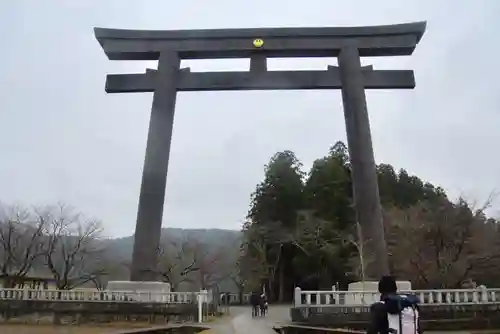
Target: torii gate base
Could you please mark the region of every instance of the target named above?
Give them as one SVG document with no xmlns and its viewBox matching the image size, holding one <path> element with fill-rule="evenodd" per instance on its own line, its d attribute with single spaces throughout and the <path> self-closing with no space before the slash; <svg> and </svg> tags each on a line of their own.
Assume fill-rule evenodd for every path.
<svg viewBox="0 0 500 334">
<path fill-rule="evenodd" d="M 341 89 L 343 101 L 349 152 L 351 160 L 355 209 L 358 221 L 365 236 L 364 251 L 366 259 L 374 255 L 374 260 L 365 270 L 367 278 L 377 279 L 381 275 L 388 273 L 388 262 L 379 194 L 365 94 L 364 89 L 412 89 L 415 85 L 413 70 L 383 71 L 361 66 L 360 57 L 411 55 L 425 31 L 425 22 L 383 26 L 341 28 L 287 28 L 163 31 L 120 30 L 95 28 L 95 35 L 110 60 L 158 60 L 158 70 L 149 70 L 145 73 L 107 75 L 106 91 L 110 93 L 143 92 L 154 92 L 135 233 L 131 274 L 131 281 L 156 281 L 157 248 L 160 238 L 170 148 L 177 91 L 230 90 L 312 89 Z M 270 57 L 338 57 L 339 67 L 330 67 L 324 71 L 267 71 L 266 59 Z M 251 59 L 250 72 L 191 73 L 188 68 L 180 70 L 181 59 L 246 58 Z"/>
</svg>

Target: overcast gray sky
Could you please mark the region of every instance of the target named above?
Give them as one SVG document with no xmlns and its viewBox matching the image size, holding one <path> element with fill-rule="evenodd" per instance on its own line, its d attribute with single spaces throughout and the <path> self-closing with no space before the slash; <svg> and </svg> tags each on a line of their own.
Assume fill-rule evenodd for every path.
<svg viewBox="0 0 500 334">
<path fill-rule="evenodd" d="M 361 1 L 311 0 L 306 1 L 288 0 L 185 0 L 181 1 L 119 0 L 1 0 L 0 9 L 0 201 L 39 204 L 64 201 L 105 222 L 109 235 L 130 235 L 134 229 L 152 94 L 106 95 L 104 91 L 105 74 L 110 73 L 141 72 L 155 64 L 144 62 L 114 62 L 107 60 L 93 34 L 93 27 L 141 29 L 168 29 L 372 25 L 428 20 L 428 30 L 412 57 L 363 60 L 379 69 L 415 69 L 417 84 L 416 90 L 371 92 L 367 94 L 376 160 L 393 164 L 445 188 L 453 197 L 462 194 L 479 201 L 500 185 L 500 157 L 497 149 L 500 138 L 500 68 L 496 60 L 500 51 L 500 1 L 496 0 L 365 0 Z M 183 93 L 178 96 L 163 225 L 177 227 L 239 228 L 248 208 L 250 194 L 263 176 L 263 166 L 277 150 L 293 149 L 308 169 L 315 158 L 323 156 L 334 142 L 346 138 L 339 91 L 223 92 Z M 323 69 L 336 59 L 270 60 L 270 69 Z M 248 68 L 248 60 L 202 61 L 185 62 L 195 70 L 243 70 Z"/>
</svg>

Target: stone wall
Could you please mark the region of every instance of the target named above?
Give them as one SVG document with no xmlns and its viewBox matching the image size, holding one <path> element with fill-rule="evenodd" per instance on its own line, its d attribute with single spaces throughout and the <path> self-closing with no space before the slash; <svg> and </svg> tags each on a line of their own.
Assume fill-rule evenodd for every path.
<svg viewBox="0 0 500 334">
<path fill-rule="evenodd" d="M 147 319 L 152 322 L 174 322 L 197 321 L 197 304 L 174 304 L 147 302 L 138 303 L 113 301 L 111 302 L 53 301 L 23 300 L 0 300 L 0 314 L 3 321 L 8 321 L 17 318 L 29 316 L 33 319 L 37 319 L 48 316 L 53 317 L 55 323 L 59 323 L 62 318 L 76 323 L 108 321 L 115 320 Z"/>
<path fill-rule="evenodd" d="M 452 305 L 421 305 L 421 325 L 424 330 L 462 330 L 473 329 L 477 330 L 486 329 L 500 329 L 500 303 L 498 304 Z M 294 323 L 312 326 L 319 326 L 333 328 L 346 328 L 358 330 L 362 330 L 367 328 L 369 320 L 369 307 L 302 307 L 291 309 L 291 318 Z"/>
</svg>

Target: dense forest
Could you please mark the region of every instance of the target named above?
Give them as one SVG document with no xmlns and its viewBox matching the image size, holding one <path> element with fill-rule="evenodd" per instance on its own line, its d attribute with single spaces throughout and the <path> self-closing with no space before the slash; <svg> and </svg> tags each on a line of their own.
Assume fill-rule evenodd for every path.
<svg viewBox="0 0 500 334">
<path fill-rule="evenodd" d="M 344 289 L 349 282 L 372 279 L 364 276 L 364 268 L 369 265 L 374 254 L 365 254 L 363 246 L 369 239 L 356 222 L 353 204 L 349 155 L 344 143 L 338 141 L 324 157 L 317 159 L 307 174 L 292 151 L 277 152 L 265 167 L 263 180 L 252 195 L 246 222 L 241 231 L 164 229 L 158 251 L 158 261 L 154 269 L 159 280 L 169 282 L 175 291 L 209 289 L 242 293 L 265 287 L 271 300 L 290 301 L 295 286 L 311 290 L 330 289 L 334 284 Z M 500 235 L 497 221 L 484 215 L 489 202 L 474 206 L 462 199 L 451 201 L 443 189 L 409 174 L 403 169 L 396 172 L 390 164 L 379 164 L 377 168 L 380 194 L 383 208 L 385 232 L 391 271 L 398 279 L 411 281 L 414 288 L 456 288 L 478 284 L 496 287 L 496 278 L 500 271 Z M 133 238 L 109 239 L 104 236 L 101 222 L 84 216 L 73 208 L 63 204 L 34 208 L 0 204 L 0 279 L 4 278 L 4 285 L 16 286 L 11 277 L 40 276 L 51 278 L 59 289 L 70 289 L 82 286 L 94 286 L 99 289 L 105 288 L 108 280 L 128 280 Z"/>
<path fill-rule="evenodd" d="M 265 168 L 265 176 L 252 195 L 247 220 L 243 228 L 243 241 L 238 268 L 249 289 L 255 289 L 263 284 L 272 300 L 290 300 L 294 285 L 305 289 L 330 289 L 334 284 L 345 288 L 348 282 L 366 279 L 362 270 L 370 262 L 371 254 L 363 254 L 363 244 L 369 236 L 360 239 L 360 227 L 356 222 L 353 206 L 350 166 L 348 152 L 345 143 L 337 142 L 325 157 L 316 160 L 308 174 L 302 170 L 302 165 L 291 150 L 276 153 Z M 380 195 L 383 207 L 386 240 L 388 247 L 391 272 L 400 279 L 410 280 L 415 288 L 455 288 L 470 284 L 494 284 L 500 267 L 500 238 L 497 221 L 485 216 L 484 211 L 489 203 L 476 208 L 462 199 L 451 201 L 443 189 L 409 174 L 403 169 L 396 172 L 390 164 L 379 164 L 377 168 Z"/>
</svg>

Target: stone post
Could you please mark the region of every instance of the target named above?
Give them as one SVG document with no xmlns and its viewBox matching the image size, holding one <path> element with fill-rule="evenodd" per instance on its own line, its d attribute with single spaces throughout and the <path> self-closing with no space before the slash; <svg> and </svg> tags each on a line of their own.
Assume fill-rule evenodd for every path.
<svg viewBox="0 0 500 334">
<path fill-rule="evenodd" d="M 200 290 L 200 291 L 197 297 L 198 307 L 198 323 L 202 323 L 203 321 L 203 304 L 206 303 L 208 308 L 208 290 Z"/>
<path fill-rule="evenodd" d="M 30 298 L 30 290 L 25 289 L 24 288 L 23 293 L 22 299 L 25 300 L 29 300 Z"/>
<path fill-rule="evenodd" d="M 177 89 L 177 77 L 180 65 L 180 59 L 177 53 L 167 51 L 161 53 L 158 62 L 158 70 L 156 74 L 155 92 L 154 92 L 142 179 L 134 240 L 130 280 L 135 281 L 156 281 L 157 251 L 160 239 L 168 167 Z"/>
<path fill-rule="evenodd" d="M 379 193 L 369 120 L 366 103 L 364 84 L 359 52 L 355 42 L 346 44 L 338 56 L 339 69 L 342 83 L 342 95 L 349 153 L 352 169 L 353 194 L 356 216 L 364 235 L 364 257 L 369 260 L 372 256 L 374 261 L 368 265 L 365 272 L 369 278 L 376 280 L 389 272 L 388 265 L 387 247 L 385 242 L 383 221 Z"/>
<path fill-rule="evenodd" d="M 301 294 L 301 289 L 300 287 L 296 287 L 294 291 L 294 307 L 297 307 L 301 305 L 302 303 L 301 304 L 302 299 Z"/>
</svg>

